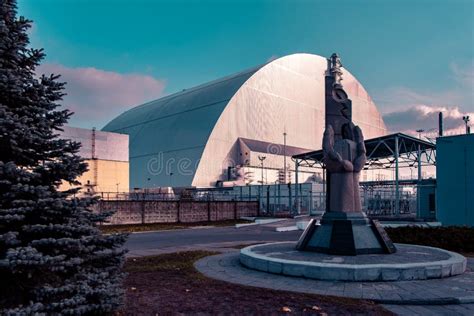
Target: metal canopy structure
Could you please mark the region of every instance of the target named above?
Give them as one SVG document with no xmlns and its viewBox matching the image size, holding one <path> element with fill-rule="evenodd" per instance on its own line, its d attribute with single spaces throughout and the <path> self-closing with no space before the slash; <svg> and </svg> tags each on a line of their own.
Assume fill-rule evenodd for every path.
<svg viewBox="0 0 474 316">
<path fill-rule="evenodd" d="M 426 165 L 434 165 L 436 157 L 436 145 L 427 141 L 420 139 L 401 133 L 392 134 L 366 140 L 365 141 L 367 160 L 365 169 L 374 169 L 391 168 L 398 163 L 398 167 L 411 167 L 419 163 L 423 166 Z M 323 157 L 323 150 L 318 150 L 292 156 L 292 158 L 299 166 L 312 167 L 319 165 L 319 167 L 324 168 Z"/>
<path fill-rule="evenodd" d="M 422 166 L 436 165 L 436 144 L 401 133 L 392 134 L 366 140 L 365 141 L 367 160 L 364 170 L 373 169 L 382 169 L 395 168 L 395 177 L 394 181 L 395 189 L 395 214 L 399 215 L 399 201 L 400 197 L 399 188 L 400 183 L 399 176 L 399 168 L 410 167 L 416 166 L 418 170 L 418 176 L 417 183 L 419 184 L 422 179 Z M 296 184 L 298 184 L 298 171 L 299 167 L 316 167 L 321 168 L 325 171 L 325 168 L 323 160 L 323 151 L 319 150 L 291 156 L 295 163 L 296 179 Z M 299 204 L 297 200 L 296 212 L 299 213 Z M 419 206 L 419 196 L 417 203 Z M 324 171 L 322 176 L 325 177 Z"/>
</svg>

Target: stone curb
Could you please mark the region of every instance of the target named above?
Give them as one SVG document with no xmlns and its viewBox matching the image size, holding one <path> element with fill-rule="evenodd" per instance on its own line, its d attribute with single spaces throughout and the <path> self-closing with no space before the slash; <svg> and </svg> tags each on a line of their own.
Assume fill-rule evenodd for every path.
<svg viewBox="0 0 474 316">
<path fill-rule="evenodd" d="M 451 297 L 441 297 L 443 298 L 429 299 L 411 299 L 401 300 L 379 299 L 369 299 L 376 303 L 382 304 L 395 305 L 456 305 L 469 304 L 474 303 L 474 298 L 470 297 L 466 299 L 462 297 L 461 298 Z"/>
<path fill-rule="evenodd" d="M 241 264 L 251 269 L 277 274 L 292 276 L 300 276 L 313 279 L 332 281 L 394 281 L 421 280 L 447 277 L 461 274 L 466 270 L 467 259 L 459 254 L 441 249 L 426 246 L 410 245 L 415 248 L 426 249 L 434 249 L 448 254 L 451 258 L 444 260 L 431 262 L 380 264 L 345 264 L 290 260 L 271 257 L 254 252 L 260 247 L 268 245 L 287 244 L 295 244 L 291 242 L 278 242 L 267 244 L 250 246 L 242 249 L 240 253 L 240 260 Z"/>
<path fill-rule="evenodd" d="M 294 226 L 290 226 L 276 227 L 275 231 L 278 232 L 295 231 L 299 230 L 297 226 L 295 224 Z"/>
<path fill-rule="evenodd" d="M 278 222 L 287 220 L 286 218 L 280 219 L 282 218 L 272 218 L 274 219 L 268 218 L 270 219 L 255 219 L 255 222 L 253 223 L 247 223 L 239 224 L 235 224 L 235 228 L 240 228 L 249 226 L 262 225 Z"/>
<path fill-rule="evenodd" d="M 387 299 L 371 297 L 344 295 L 339 295 L 328 293 L 324 293 L 324 289 L 329 285 L 321 283 L 321 289 L 318 288 L 318 284 L 313 284 L 308 291 L 304 287 L 292 286 L 289 283 L 286 287 L 276 286 L 274 282 L 259 284 L 259 282 L 249 280 L 237 275 L 243 273 L 240 270 L 235 276 L 230 269 L 220 265 L 220 261 L 225 259 L 230 260 L 231 256 L 236 258 L 232 259 L 238 261 L 238 253 L 230 253 L 215 255 L 203 258 L 195 262 L 194 267 L 201 273 L 210 278 L 236 284 L 254 287 L 261 288 L 300 293 L 328 296 L 344 297 L 372 301 L 379 304 L 402 305 L 451 305 L 474 304 L 474 296 L 469 296 L 451 297 L 453 296 L 410 299 Z M 248 270 L 252 275 L 252 280 L 255 280 L 255 274 L 262 275 L 262 281 L 267 281 L 268 276 L 273 274 L 267 274 L 263 272 L 252 270 Z M 296 282 L 299 280 L 309 281 L 305 278 L 297 278 L 281 275 L 274 275 L 278 278 L 285 278 Z M 232 269 L 247 269 L 243 266 L 239 264 Z M 212 266 L 219 265 L 220 271 L 216 271 Z M 329 281 L 310 280 L 316 282 L 326 283 Z M 339 282 L 342 284 L 354 284 L 354 282 Z M 430 282 L 430 280 L 414 281 L 412 282 Z M 371 284 L 371 282 L 360 282 L 364 284 Z M 407 281 L 400 281 L 406 284 Z"/>
</svg>

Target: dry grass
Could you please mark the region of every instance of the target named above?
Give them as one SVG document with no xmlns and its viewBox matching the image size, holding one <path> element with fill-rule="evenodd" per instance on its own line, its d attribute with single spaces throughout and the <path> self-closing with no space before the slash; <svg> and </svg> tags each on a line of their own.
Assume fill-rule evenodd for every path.
<svg viewBox="0 0 474 316">
<path fill-rule="evenodd" d="M 125 266 L 128 276 L 125 282 L 126 292 L 125 307 L 118 313 L 122 315 L 193 315 L 197 314 L 206 315 L 273 315 L 290 313 L 294 314 L 335 315 L 394 315 L 381 307 L 369 301 L 280 291 L 237 285 L 207 278 L 201 274 L 194 268 L 193 263 L 200 258 L 216 253 L 206 251 L 190 251 L 139 258 L 129 259 Z"/>
<path fill-rule="evenodd" d="M 423 245 L 428 246 L 441 248 L 446 250 L 468 254 L 470 253 L 474 253 L 474 227 L 468 227 L 451 226 L 443 227 L 422 227 L 406 226 L 408 227 L 386 228 L 386 230 L 393 242 L 399 243 Z"/>
</svg>

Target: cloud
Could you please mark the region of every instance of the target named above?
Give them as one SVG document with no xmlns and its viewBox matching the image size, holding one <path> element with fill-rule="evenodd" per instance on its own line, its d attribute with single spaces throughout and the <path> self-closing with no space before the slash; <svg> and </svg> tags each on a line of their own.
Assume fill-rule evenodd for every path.
<svg viewBox="0 0 474 316">
<path fill-rule="evenodd" d="M 448 107 L 442 106 L 416 105 L 413 107 L 403 110 L 385 114 L 383 118 L 386 124 L 392 132 L 399 131 L 409 134 L 416 135 L 416 130 L 421 129 L 425 130 L 425 135 L 430 136 L 436 136 L 438 132 L 438 118 L 439 112 L 443 112 L 443 127 L 445 135 L 450 135 L 463 133 L 465 129 L 464 121 L 462 119 L 463 116 L 468 115 L 472 118 L 474 118 L 474 112 L 468 113 L 462 112 L 458 106 Z"/>
<path fill-rule="evenodd" d="M 465 127 L 462 117 L 468 115 L 474 118 L 473 106 L 474 102 L 474 62 L 471 63 L 463 64 L 463 68 L 456 63 L 450 63 L 451 74 L 456 83 L 453 87 L 442 90 L 432 91 L 425 90 L 425 91 L 416 90 L 405 87 L 396 87 L 388 89 L 380 93 L 375 94 L 374 100 L 383 114 L 383 118 L 387 126 L 391 132 L 402 132 L 410 134 L 417 134 L 416 129 L 424 129 L 428 135 L 435 136 L 438 132 L 438 113 L 443 111 L 444 121 L 444 131 L 445 135 L 464 133 Z"/>
<path fill-rule="evenodd" d="M 57 64 L 50 64 L 46 63 L 38 67 L 36 71 L 37 74 L 61 74 L 60 80 L 67 82 L 65 92 L 67 93 L 62 102 L 63 106 L 69 109 L 75 113 L 68 124 L 76 126 L 89 128 L 93 126 L 101 127 L 119 114 L 132 107 L 160 97 L 163 93 L 165 82 L 149 75 L 137 74 L 122 74 L 115 72 L 103 70 L 91 67 L 77 68 L 72 68 Z"/>
</svg>

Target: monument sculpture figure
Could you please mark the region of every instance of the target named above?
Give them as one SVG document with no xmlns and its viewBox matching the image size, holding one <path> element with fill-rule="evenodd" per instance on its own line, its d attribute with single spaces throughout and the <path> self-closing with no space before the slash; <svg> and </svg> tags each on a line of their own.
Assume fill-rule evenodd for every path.
<svg viewBox="0 0 474 316">
<path fill-rule="evenodd" d="M 323 143 L 324 162 L 327 169 L 331 174 L 330 203 L 331 209 L 328 211 L 351 212 L 361 212 L 361 206 L 359 194 L 359 175 L 365 164 L 366 160 L 366 153 L 363 135 L 361 129 L 350 122 L 343 126 L 342 139 L 334 141 L 334 129 L 329 124 L 324 134 Z"/>
<path fill-rule="evenodd" d="M 377 253 L 392 253 L 396 250 L 388 236 L 378 222 L 369 220 L 362 210 L 359 192 L 359 176 L 366 162 L 366 152 L 362 130 L 352 123 L 352 103 L 342 86 L 342 64 L 338 55 L 334 53 L 328 61 L 328 69 L 326 77 L 326 127 L 323 138 L 323 162 L 327 172 L 326 211 L 318 225 L 312 220 L 298 242 L 297 249 L 302 250 L 345 255 L 351 255 Z"/>
</svg>

